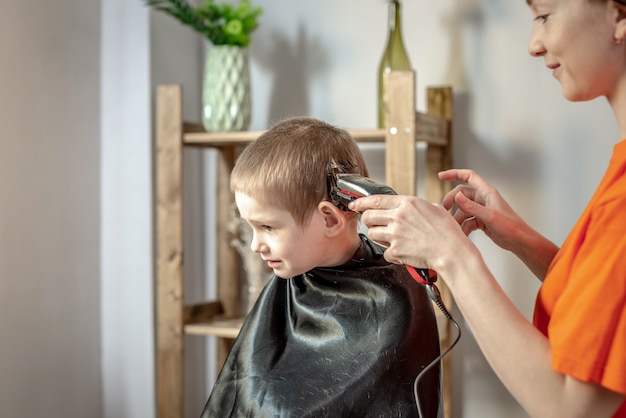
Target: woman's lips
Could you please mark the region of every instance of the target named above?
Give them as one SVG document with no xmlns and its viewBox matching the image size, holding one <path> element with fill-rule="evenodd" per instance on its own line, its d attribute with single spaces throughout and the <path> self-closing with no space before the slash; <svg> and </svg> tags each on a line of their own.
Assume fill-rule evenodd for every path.
<svg viewBox="0 0 626 418">
<path fill-rule="evenodd" d="M 556 64 L 552 64 L 547 66 L 551 71 L 552 69 L 552 75 L 556 78 L 558 73 L 559 67 L 560 69 L 560 65 Z"/>
</svg>

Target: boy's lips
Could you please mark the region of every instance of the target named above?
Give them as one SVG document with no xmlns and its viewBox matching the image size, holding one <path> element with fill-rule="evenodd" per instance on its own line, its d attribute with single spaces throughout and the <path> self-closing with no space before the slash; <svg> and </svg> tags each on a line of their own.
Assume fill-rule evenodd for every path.
<svg viewBox="0 0 626 418">
<path fill-rule="evenodd" d="M 279 260 L 265 260 L 269 268 L 273 269 L 279 266 L 280 262 Z"/>
</svg>

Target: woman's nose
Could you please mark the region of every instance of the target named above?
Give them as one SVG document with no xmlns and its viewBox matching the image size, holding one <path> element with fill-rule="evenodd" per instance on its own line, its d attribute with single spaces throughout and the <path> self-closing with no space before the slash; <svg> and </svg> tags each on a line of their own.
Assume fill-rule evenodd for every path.
<svg viewBox="0 0 626 418">
<path fill-rule="evenodd" d="M 546 50 L 544 46 L 542 41 L 537 37 L 533 35 L 532 34 L 529 44 L 528 48 L 529 50 L 529 54 L 534 57 L 539 57 L 543 56 L 546 52 Z"/>
</svg>

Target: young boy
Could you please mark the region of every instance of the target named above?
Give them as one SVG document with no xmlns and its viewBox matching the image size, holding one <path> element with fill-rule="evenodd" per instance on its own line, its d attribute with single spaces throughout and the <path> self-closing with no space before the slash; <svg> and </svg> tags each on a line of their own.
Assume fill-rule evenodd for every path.
<svg viewBox="0 0 626 418">
<path fill-rule="evenodd" d="M 252 250 L 260 254 L 274 274 L 246 319 L 206 404 L 202 417 L 418 417 L 412 385 L 416 376 L 439 355 L 439 341 L 433 307 L 422 286 L 413 280 L 404 267 L 385 262 L 379 248 L 358 232 L 359 214 L 337 208 L 329 199 L 329 189 L 337 173 L 368 174 L 364 158 L 357 144 L 346 131 L 312 118 L 294 118 L 278 123 L 246 148 L 238 159 L 231 176 L 231 186 L 240 215 L 253 228 Z M 437 417 L 440 413 L 440 367 L 432 367 L 421 380 L 417 394 L 424 417 Z"/>
</svg>

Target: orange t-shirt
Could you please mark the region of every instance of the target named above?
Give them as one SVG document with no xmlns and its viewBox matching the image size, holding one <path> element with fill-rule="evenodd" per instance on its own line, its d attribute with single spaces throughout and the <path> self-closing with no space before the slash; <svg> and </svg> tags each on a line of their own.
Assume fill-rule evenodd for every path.
<svg viewBox="0 0 626 418">
<path fill-rule="evenodd" d="M 550 343 L 553 368 L 557 371 L 583 381 L 596 383 L 610 390 L 626 395 L 626 139 L 615 145 L 612 158 L 606 173 L 592 199 L 553 260 L 537 297 L 533 321 L 536 328 L 546 335 Z M 621 405 L 615 417 L 626 417 L 626 402 Z"/>
</svg>

